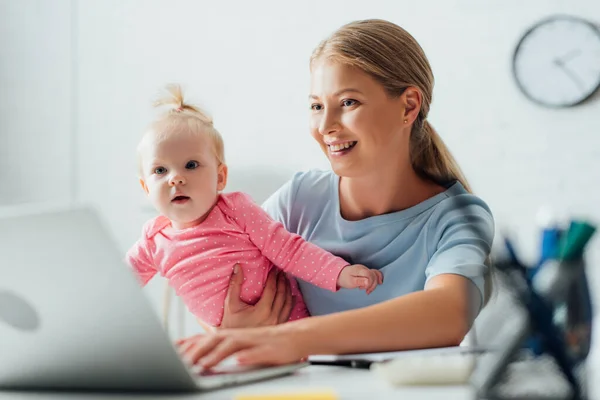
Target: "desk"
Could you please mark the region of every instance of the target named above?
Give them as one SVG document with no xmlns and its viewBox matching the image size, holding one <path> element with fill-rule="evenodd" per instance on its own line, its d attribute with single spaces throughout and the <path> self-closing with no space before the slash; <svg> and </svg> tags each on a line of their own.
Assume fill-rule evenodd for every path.
<svg viewBox="0 0 600 400">
<path fill-rule="evenodd" d="M 298 371 L 293 375 L 245 385 L 203 393 L 165 396 L 151 395 L 144 396 L 112 395 L 111 399 L 125 398 L 130 399 L 189 399 L 220 400 L 233 399 L 236 394 L 288 393 L 316 389 L 331 389 L 337 393 L 340 400 L 372 400 L 405 399 L 418 400 L 422 399 L 433 400 L 470 400 L 474 398 L 474 391 L 467 386 L 441 387 L 402 387 L 396 388 L 391 386 L 369 371 L 341 367 L 321 366 L 309 366 Z M 84 394 L 8 392 L 0 392 L 0 400 L 57 400 L 67 399 L 96 400 L 110 397 L 97 394 Z"/>
</svg>

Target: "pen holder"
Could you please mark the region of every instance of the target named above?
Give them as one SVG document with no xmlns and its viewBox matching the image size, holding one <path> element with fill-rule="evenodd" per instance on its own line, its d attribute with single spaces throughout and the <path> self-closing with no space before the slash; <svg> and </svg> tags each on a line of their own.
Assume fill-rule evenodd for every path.
<svg viewBox="0 0 600 400">
<path fill-rule="evenodd" d="M 530 281 L 523 270 L 523 266 L 508 262 L 497 264 L 500 277 L 510 289 L 514 307 L 510 321 L 504 321 L 495 339 L 500 350 L 482 356 L 478 361 L 477 366 L 471 377 L 471 383 L 476 387 L 478 398 L 502 398 L 496 389 L 501 382 L 511 362 L 517 359 L 527 340 L 533 336 L 540 340 L 542 351 L 553 359 L 568 382 L 574 399 L 584 398 L 585 388 L 575 371 L 579 367 L 584 364 L 590 350 L 592 319 L 592 307 L 583 257 L 568 261 L 548 260 Z"/>
<path fill-rule="evenodd" d="M 542 295 L 551 304 L 553 311 L 553 321 L 562 333 L 565 343 L 567 353 L 574 363 L 578 363 L 586 359 L 590 351 L 592 332 L 592 305 L 585 265 L 583 258 L 579 258 L 574 260 L 564 261 L 551 260 L 546 262 L 534 278 L 532 283 L 535 290 Z"/>
<path fill-rule="evenodd" d="M 588 356 L 590 351 L 592 339 L 593 311 L 588 279 L 585 269 L 585 264 L 582 259 L 578 267 L 582 269 L 570 287 L 567 296 L 566 306 L 567 310 L 566 333 L 565 331 L 567 345 L 572 354 L 572 357 L 577 361 L 584 361 Z"/>
</svg>

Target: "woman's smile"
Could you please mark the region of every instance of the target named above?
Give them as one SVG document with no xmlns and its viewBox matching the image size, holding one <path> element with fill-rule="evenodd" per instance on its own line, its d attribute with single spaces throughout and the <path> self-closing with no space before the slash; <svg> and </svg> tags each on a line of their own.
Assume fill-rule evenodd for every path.
<svg viewBox="0 0 600 400">
<path fill-rule="evenodd" d="M 341 142 L 329 144 L 327 144 L 329 154 L 333 156 L 342 156 L 347 154 L 354 148 L 357 143 L 357 141 L 344 141 L 346 142 Z"/>
</svg>

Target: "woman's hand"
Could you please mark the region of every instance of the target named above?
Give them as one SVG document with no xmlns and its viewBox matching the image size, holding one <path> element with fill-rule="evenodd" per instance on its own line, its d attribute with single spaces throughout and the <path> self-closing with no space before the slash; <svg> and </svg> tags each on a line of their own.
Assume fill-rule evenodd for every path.
<svg viewBox="0 0 600 400">
<path fill-rule="evenodd" d="M 224 312 L 220 328 L 240 328 L 266 326 L 284 323 L 288 320 L 292 310 L 293 305 L 293 301 L 290 284 L 284 273 L 272 268 L 268 275 L 262 295 L 258 302 L 254 305 L 250 305 L 242 301 L 240 297 L 242 283 L 244 281 L 242 268 L 235 264 L 227 294 L 225 299 Z"/>
<path fill-rule="evenodd" d="M 279 365 L 297 362 L 308 356 L 308 347 L 298 336 L 298 332 L 286 328 L 287 324 L 283 326 L 266 327 L 247 329 L 230 329 L 221 330 L 205 335 L 198 335 L 178 341 L 180 353 L 187 361 L 193 364 L 199 364 L 205 368 L 211 368 L 230 356 L 234 355 L 240 365 Z"/>
</svg>

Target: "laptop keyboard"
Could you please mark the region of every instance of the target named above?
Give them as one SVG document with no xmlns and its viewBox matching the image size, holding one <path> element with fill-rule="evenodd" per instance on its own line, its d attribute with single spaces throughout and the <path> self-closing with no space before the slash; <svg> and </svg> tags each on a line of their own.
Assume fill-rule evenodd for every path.
<svg viewBox="0 0 600 400">
<path fill-rule="evenodd" d="M 263 367 L 251 366 L 229 365 L 220 365 L 210 369 L 204 369 L 200 366 L 194 366 L 191 370 L 193 374 L 204 377 L 219 376 L 229 374 L 238 374 L 242 373 L 255 371 L 260 370 L 265 368 Z"/>
</svg>

